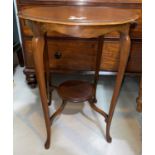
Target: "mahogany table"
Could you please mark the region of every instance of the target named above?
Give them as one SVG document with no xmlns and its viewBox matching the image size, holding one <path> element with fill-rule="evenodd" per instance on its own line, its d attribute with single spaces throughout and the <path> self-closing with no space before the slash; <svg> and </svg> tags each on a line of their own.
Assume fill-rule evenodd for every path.
<svg viewBox="0 0 155 155">
<path fill-rule="evenodd" d="M 19 13 L 19 17 L 26 20 L 33 33 L 32 48 L 33 46 L 33 55 L 35 66 L 35 70 L 39 87 L 40 94 L 41 98 L 45 121 L 47 134 L 47 139 L 45 144 L 45 148 L 49 148 L 50 144 L 50 137 L 51 133 L 50 126 L 57 115 L 61 113 L 67 102 L 70 101 L 75 103 L 79 102 L 88 101 L 91 107 L 105 117 L 106 127 L 106 138 L 108 142 L 111 142 L 110 129 L 112 119 L 117 100 L 120 90 L 122 82 L 130 51 L 130 37 L 129 35 L 130 25 L 134 23 L 138 19 L 138 15 L 130 11 L 105 7 L 85 7 L 63 6 L 61 7 L 36 7 L 26 8 Z M 83 38 L 91 38 L 98 37 L 98 50 L 96 53 L 95 70 L 94 79 L 93 83 L 82 81 L 77 80 L 67 81 L 59 85 L 57 89 L 58 93 L 63 100 L 62 104 L 54 114 L 50 118 L 49 112 L 48 105 L 50 101 L 50 87 L 48 65 L 48 58 L 46 50 L 46 32 L 55 31 L 69 36 Z M 99 70 L 104 39 L 104 35 L 113 31 L 118 31 L 120 34 L 120 62 L 115 85 L 111 102 L 109 112 L 108 114 L 101 110 L 94 104 L 96 100 L 96 92 L 97 84 L 99 76 Z"/>
</svg>

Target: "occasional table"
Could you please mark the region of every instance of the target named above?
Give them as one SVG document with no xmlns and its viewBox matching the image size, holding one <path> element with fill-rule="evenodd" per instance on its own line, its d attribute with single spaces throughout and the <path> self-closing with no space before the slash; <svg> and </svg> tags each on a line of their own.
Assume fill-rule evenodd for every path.
<svg viewBox="0 0 155 155">
<path fill-rule="evenodd" d="M 134 23 L 138 19 L 138 15 L 131 11 L 121 9 L 117 9 L 105 7 L 87 7 L 81 6 L 77 7 L 71 6 L 64 6 L 60 7 L 36 7 L 26 8 L 19 13 L 19 17 L 26 20 L 33 33 L 32 45 L 33 49 L 33 55 L 35 66 L 35 70 L 39 88 L 41 98 L 45 121 L 47 134 L 47 139 L 45 144 L 45 148 L 48 149 L 50 145 L 50 138 L 51 132 L 50 128 L 51 124 L 56 116 L 61 113 L 65 106 L 68 100 L 77 104 L 79 102 L 88 101 L 91 107 L 105 117 L 106 127 L 106 138 L 107 142 L 111 142 L 110 129 L 112 119 L 117 100 L 120 90 L 129 55 L 130 51 L 130 37 L 129 35 L 130 25 Z M 50 92 L 50 85 L 51 87 L 49 72 L 49 68 L 47 51 L 46 42 L 46 31 L 56 32 L 73 37 L 84 38 L 98 38 L 98 49 L 95 56 L 94 69 L 94 79 L 92 83 L 85 81 L 75 80 L 67 81 L 61 84 L 56 88 L 59 94 L 63 101 L 62 104 L 54 114 L 50 117 L 48 108 L 51 97 Z M 109 112 L 108 114 L 103 111 L 96 106 L 96 92 L 97 84 L 99 76 L 99 71 L 101 60 L 102 51 L 104 39 L 104 35 L 113 31 L 118 31 L 120 34 L 120 61 L 116 81 L 111 102 Z"/>
</svg>

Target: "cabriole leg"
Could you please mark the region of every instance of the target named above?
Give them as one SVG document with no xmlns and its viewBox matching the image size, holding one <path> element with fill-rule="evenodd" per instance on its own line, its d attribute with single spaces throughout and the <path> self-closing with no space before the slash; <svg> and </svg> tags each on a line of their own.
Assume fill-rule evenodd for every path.
<svg viewBox="0 0 155 155">
<path fill-rule="evenodd" d="M 51 135 L 50 126 L 50 119 L 49 115 L 48 102 L 46 89 L 45 78 L 43 55 L 44 49 L 44 43 L 45 45 L 44 37 L 42 36 L 36 36 L 38 37 L 34 37 L 32 41 L 33 53 L 34 60 L 35 66 L 36 75 L 39 88 L 42 104 L 42 105 L 44 116 L 46 127 L 47 135 L 47 139 L 45 144 L 45 148 L 48 149 L 50 145 L 50 133 Z"/>
<path fill-rule="evenodd" d="M 120 90 L 121 86 L 125 71 L 128 60 L 129 55 L 130 51 L 130 38 L 128 34 L 129 33 L 121 33 L 120 39 L 121 43 L 120 56 L 120 60 L 117 76 L 112 98 L 110 107 L 107 121 L 106 130 L 106 138 L 108 142 L 111 142 L 110 129 L 112 119 L 116 104 Z"/>
</svg>

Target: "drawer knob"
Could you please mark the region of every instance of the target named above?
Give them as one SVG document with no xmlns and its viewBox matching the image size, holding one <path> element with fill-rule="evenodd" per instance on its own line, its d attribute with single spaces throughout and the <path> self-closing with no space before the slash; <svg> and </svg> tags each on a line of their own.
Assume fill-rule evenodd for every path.
<svg viewBox="0 0 155 155">
<path fill-rule="evenodd" d="M 56 59 L 60 59 L 62 55 L 60 51 L 56 51 L 54 55 L 54 56 Z"/>
</svg>

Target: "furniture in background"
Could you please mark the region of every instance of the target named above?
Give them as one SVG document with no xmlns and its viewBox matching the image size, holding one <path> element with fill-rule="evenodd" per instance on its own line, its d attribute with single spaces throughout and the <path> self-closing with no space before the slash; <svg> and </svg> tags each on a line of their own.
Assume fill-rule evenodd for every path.
<svg viewBox="0 0 155 155">
<path fill-rule="evenodd" d="M 106 127 L 106 138 L 107 142 L 111 142 L 110 129 L 112 119 L 117 100 L 120 90 L 123 79 L 129 56 L 130 50 L 130 39 L 129 32 L 131 24 L 135 23 L 139 16 L 135 12 L 128 10 L 117 9 L 105 7 L 96 8 L 94 7 L 82 7 L 69 6 L 63 7 L 33 7 L 25 9 L 19 12 L 19 17 L 25 20 L 25 21 L 32 31 L 33 35 L 32 42 L 32 50 L 33 56 L 36 75 L 39 87 L 40 94 L 41 98 L 45 121 L 47 134 L 47 139 L 45 144 L 45 148 L 48 149 L 50 146 L 50 139 L 51 131 L 50 127 L 55 117 L 62 112 L 67 101 L 74 102 L 74 103 L 88 101 L 91 107 L 105 117 Z M 73 37 L 79 38 L 83 38 L 86 40 L 89 38 L 97 38 L 97 49 L 94 53 L 93 58 L 93 63 L 92 68 L 95 70 L 94 79 L 92 83 L 77 80 L 69 81 L 64 82 L 57 87 L 56 88 L 60 97 L 63 99 L 62 104 L 54 114 L 50 118 L 48 105 L 50 101 L 50 96 L 49 96 L 51 84 L 50 82 L 49 65 L 50 55 L 48 52 L 47 44 L 46 42 L 47 32 L 56 32 Z M 101 110 L 95 105 L 96 97 L 96 91 L 101 61 L 101 57 L 104 45 L 103 44 L 103 37 L 104 35 L 115 31 L 120 34 L 120 50 L 118 70 L 116 81 L 111 102 L 108 114 Z M 85 60 L 90 59 L 88 54 Z M 78 64 L 79 59 L 75 56 L 76 59 Z M 95 12 L 93 14 L 92 10 Z"/>
<path fill-rule="evenodd" d="M 89 71 L 93 70 L 93 64 L 92 64 L 95 51 L 97 50 L 97 38 L 85 39 L 73 38 L 69 36 L 61 34 L 57 32 L 47 32 L 47 40 L 49 56 L 50 66 L 50 72 L 70 72 Z M 138 13 L 139 17 L 137 27 L 136 27 L 130 31 L 131 41 L 131 49 L 129 59 L 126 70 L 126 74 L 129 74 L 137 76 L 141 76 L 142 66 L 142 22 L 141 10 L 142 2 L 141 0 L 82 0 L 84 1 L 76 0 L 21 0 L 17 0 L 17 8 L 20 12 L 25 8 L 29 8 L 33 6 L 44 6 L 42 7 L 51 6 L 92 6 L 96 8 L 103 6 L 109 7 L 120 8 L 124 9 Z M 103 49 L 100 69 L 102 73 L 107 74 L 105 73 L 112 74 L 118 72 L 119 56 L 119 35 L 116 31 L 104 36 L 104 45 Z M 20 19 L 20 24 L 23 46 L 23 50 L 25 63 L 25 67 L 24 72 L 26 76 L 27 83 L 32 87 L 35 87 L 37 82 L 36 79 L 34 67 L 34 63 L 32 55 L 32 32 L 23 19 Z M 74 60 L 75 55 L 79 60 L 77 64 Z M 85 61 L 86 57 L 89 57 L 88 61 Z"/>
</svg>

